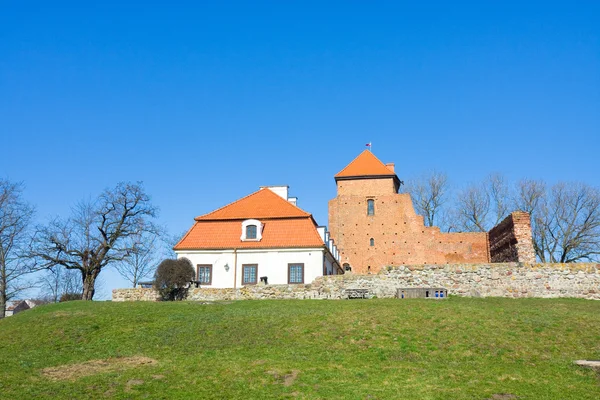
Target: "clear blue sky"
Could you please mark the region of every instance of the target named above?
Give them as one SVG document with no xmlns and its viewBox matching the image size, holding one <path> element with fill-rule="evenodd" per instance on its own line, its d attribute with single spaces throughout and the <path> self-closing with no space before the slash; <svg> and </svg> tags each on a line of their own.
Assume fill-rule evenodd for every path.
<svg viewBox="0 0 600 400">
<path fill-rule="evenodd" d="M 0 176 L 26 183 L 26 198 L 36 205 L 40 223 L 54 215 L 67 216 L 71 205 L 121 181 L 142 181 L 161 211 L 161 220 L 173 234 L 188 228 L 196 217 L 254 191 L 261 185 L 289 184 L 301 207 L 314 214 L 319 224 L 327 224 L 327 201 L 336 195 L 333 176 L 372 141 L 375 155 L 385 162 L 394 162 L 401 180 L 434 168 L 447 172 L 455 186 L 478 180 L 495 170 L 511 178 L 541 178 L 549 182 L 579 180 L 600 187 L 600 2 L 557 1 L 543 2 L 450 2 L 417 6 L 411 2 L 204 2 L 124 5 L 120 2 L 87 5 L 83 2 L 4 1 L 0 9 Z M 111 273 L 105 273 L 107 289 L 126 284 Z"/>
</svg>

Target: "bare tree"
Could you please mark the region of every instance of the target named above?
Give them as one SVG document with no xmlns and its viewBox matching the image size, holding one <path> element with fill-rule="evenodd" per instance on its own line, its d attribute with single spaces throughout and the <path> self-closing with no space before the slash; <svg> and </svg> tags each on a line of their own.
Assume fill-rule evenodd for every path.
<svg viewBox="0 0 600 400">
<path fill-rule="evenodd" d="M 127 246 L 133 249 L 131 256 L 126 258 L 115 266 L 120 275 L 131 283 L 134 288 L 137 286 L 139 281 L 153 274 L 161 257 L 161 250 L 162 244 L 159 235 L 154 232 L 141 232 L 126 238 Z"/>
<path fill-rule="evenodd" d="M 22 198 L 23 184 L 10 182 L 0 178 L 0 318 L 4 318 L 7 302 L 21 292 L 34 286 L 29 282 L 25 281 L 25 276 L 32 272 L 32 266 L 25 255 L 26 246 L 28 239 L 28 231 L 34 212 L 34 208 Z"/>
<path fill-rule="evenodd" d="M 546 183 L 540 180 L 523 179 L 518 182 L 513 200 L 513 207 L 517 210 L 524 211 L 532 215 L 538 210 L 540 205 L 545 201 L 546 191 Z"/>
<path fill-rule="evenodd" d="M 456 204 L 456 213 L 457 223 L 461 230 L 465 231 L 482 232 L 486 232 L 499 223 L 509 214 L 509 190 L 504 178 L 499 174 L 491 174 L 480 183 L 471 185 L 458 194 Z"/>
<path fill-rule="evenodd" d="M 82 300 L 93 300 L 96 280 L 102 269 L 131 257 L 136 250 L 127 239 L 145 232 L 156 232 L 156 227 L 150 220 L 156 216 L 157 210 L 151 203 L 141 184 L 119 183 L 114 189 L 106 189 L 95 201 L 83 201 L 73 208 L 71 218 L 64 220 L 56 219 L 36 232 L 32 253 L 43 267 L 50 269 L 59 266 L 80 271 L 83 287 Z"/>
<path fill-rule="evenodd" d="M 62 266 L 58 265 L 51 269 L 47 270 L 45 274 L 40 278 L 39 283 L 40 290 L 44 297 L 51 302 L 58 302 L 63 295 L 79 293 L 79 297 L 83 291 L 83 287 L 81 277 L 77 270 L 69 270 Z M 98 282 L 96 282 L 95 288 L 98 289 Z"/>
<path fill-rule="evenodd" d="M 424 216 L 424 221 L 426 226 L 434 226 L 438 222 L 444 204 L 446 200 L 446 196 L 448 188 L 448 179 L 446 174 L 441 172 L 433 171 L 427 176 L 412 180 L 408 182 L 405 189 L 411 196 L 415 209 L 417 213 Z"/>
<path fill-rule="evenodd" d="M 600 255 L 600 191 L 587 185 L 578 183 L 560 183 L 553 186 L 546 199 L 540 201 L 537 208 L 533 212 L 534 227 L 533 231 L 534 245 L 537 255 L 542 262 L 556 262 L 567 263 L 581 261 L 596 261 Z"/>
<path fill-rule="evenodd" d="M 459 223 L 460 228 L 465 231 L 479 231 L 483 232 L 487 231 L 487 225 L 486 221 L 490 207 L 490 202 L 484 187 L 477 185 L 472 185 L 458 194 L 457 203 L 457 216 L 460 222 Z"/>
<path fill-rule="evenodd" d="M 490 221 L 491 223 L 490 229 L 500 223 L 509 213 L 509 209 L 510 199 L 508 186 L 504 177 L 498 173 L 493 173 L 487 177 L 485 184 L 487 192 L 489 197 L 493 215 L 493 219 Z"/>
</svg>

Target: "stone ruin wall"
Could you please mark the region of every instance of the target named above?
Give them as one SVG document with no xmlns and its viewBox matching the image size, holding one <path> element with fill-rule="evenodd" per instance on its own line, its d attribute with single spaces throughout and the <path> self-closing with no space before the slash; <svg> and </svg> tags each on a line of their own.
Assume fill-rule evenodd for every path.
<svg viewBox="0 0 600 400">
<path fill-rule="evenodd" d="M 490 250 L 490 261 L 494 263 L 511 262 L 536 263 L 536 258 L 532 238 L 530 218 L 529 213 L 518 211 L 512 213 L 488 233 Z"/>
<path fill-rule="evenodd" d="M 407 265 L 384 268 L 376 275 L 360 275 L 350 274 L 319 277 L 312 284 L 296 285 L 254 285 L 236 289 L 192 288 L 188 295 L 188 300 L 203 301 L 252 299 L 344 299 L 348 297 L 346 289 L 367 289 L 370 297 L 387 298 L 394 298 L 398 288 L 409 287 L 442 287 L 448 289 L 449 294 L 470 297 L 554 298 L 567 297 L 600 300 L 600 264 L 588 263 L 564 264 L 534 264 L 510 263 L 490 264 Z M 152 289 L 114 289 L 113 294 L 113 301 L 158 301 L 158 294 Z"/>
</svg>

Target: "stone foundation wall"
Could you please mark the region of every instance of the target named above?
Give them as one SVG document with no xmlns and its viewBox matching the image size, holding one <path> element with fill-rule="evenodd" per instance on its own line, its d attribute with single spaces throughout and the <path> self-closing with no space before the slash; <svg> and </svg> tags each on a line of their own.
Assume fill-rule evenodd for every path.
<svg viewBox="0 0 600 400">
<path fill-rule="evenodd" d="M 160 297 L 157 291 L 153 289 L 143 288 L 128 288 L 126 289 L 113 289 L 112 294 L 112 301 L 120 302 L 127 301 L 159 301 Z"/>
<path fill-rule="evenodd" d="M 396 289 L 403 287 L 442 287 L 447 289 L 451 295 L 478 297 L 528 297 L 549 298 L 568 297 L 600 300 L 600 264 L 585 263 L 571 264 L 536 264 L 503 263 L 495 264 L 410 265 L 386 268 L 375 275 L 356 275 L 350 274 L 320 277 L 311 284 L 299 285 L 256 285 L 235 289 L 214 289 L 208 288 L 190 289 L 187 300 L 204 301 L 246 299 L 347 299 L 346 289 L 367 289 L 370 297 L 389 298 L 396 296 Z M 158 298 L 156 292 L 151 289 L 114 289 L 113 294 L 113 301 L 135 301 L 139 300 L 152 301 Z"/>
</svg>

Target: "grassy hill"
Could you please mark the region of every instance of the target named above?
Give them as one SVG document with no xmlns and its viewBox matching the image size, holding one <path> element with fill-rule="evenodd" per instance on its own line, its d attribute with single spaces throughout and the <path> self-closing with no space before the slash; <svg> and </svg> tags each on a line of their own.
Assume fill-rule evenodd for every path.
<svg viewBox="0 0 600 400">
<path fill-rule="evenodd" d="M 110 398 L 185 399 L 268 398 L 382 399 L 600 399 L 600 374 L 572 365 L 574 359 L 600 359 L 600 302 L 580 300 L 504 299 L 474 299 L 453 297 L 447 300 L 253 301 L 209 304 L 187 303 L 142 303 L 74 302 L 39 307 L 0 321 L 0 399 L 95 399 Z"/>
</svg>

